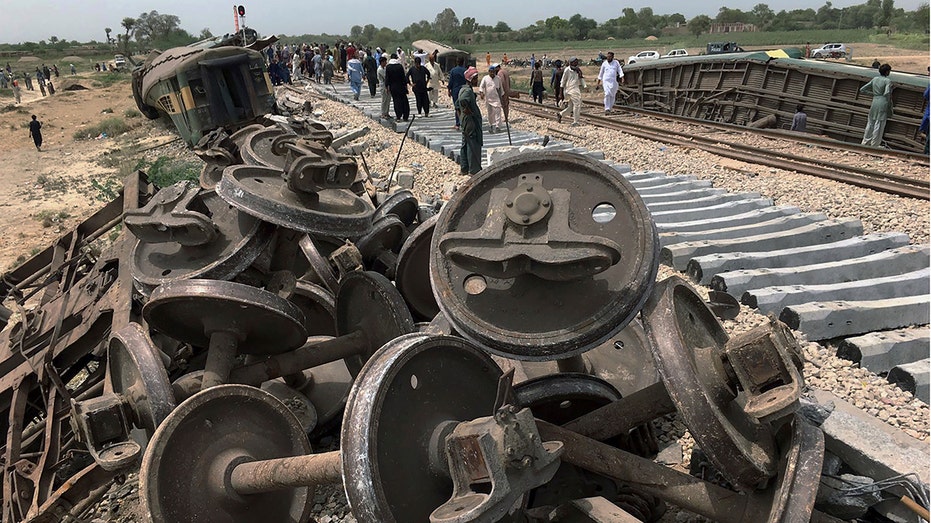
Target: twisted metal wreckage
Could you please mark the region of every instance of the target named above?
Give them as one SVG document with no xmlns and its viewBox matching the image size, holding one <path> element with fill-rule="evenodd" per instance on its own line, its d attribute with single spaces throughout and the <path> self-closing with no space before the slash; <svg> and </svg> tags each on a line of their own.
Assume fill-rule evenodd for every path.
<svg viewBox="0 0 931 523">
<path fill-rule="evenodd" d="M 150 521 L 308 521 L 317 485 L 342 482 L 355 517 L 361 522 L 570 521 L 656 521 L 669 503 L 722 522 L 799 522 L 812 517 L 824 453 L 823 434 L 797 413 L 803 382 L 800 350 L 789 330 L 777 320 L 732 338 L 689 284 L 675 277 L 656 283 L 660 246 L 650 214 L 632 185 L 608 166 L 582 156 L 548 151 L 501 160 L 467 182 L 441 209 L 359 171 L 355 157 L 341 153 L 327 128 L 302 115 L 205 133 L 196 148 L 206 163 L 198 187 L 185 182 L 157 190 L 139 172 L 127 178 L 121 195 L 48 248 L 2 277 L 0 295 L 8 305 L 0 338 L 0 397 L 3 401 L 3 522 L 83 519 L 114 481 L 139 465 L 141 506 Z M 676 411 L 725 482 L 714 483 L 653 462 L 658 446 L 651 420 Z M 340 450 L 313 454 L 310 442 L 340 428 Z"/>
</svg>

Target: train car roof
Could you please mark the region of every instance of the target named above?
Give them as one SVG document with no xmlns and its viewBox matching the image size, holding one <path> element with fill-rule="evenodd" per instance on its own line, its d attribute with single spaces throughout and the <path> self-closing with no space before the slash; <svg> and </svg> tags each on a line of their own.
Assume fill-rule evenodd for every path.
<svg viewBox="0 0 931 523">
<path fill-rule="evenodd" d="M 157 56 L 152 60 L 143 78 L 141 91 L 144 95 L 157 83 L 175 76 L 179 68 L 193 64 L 205 59 L 211 59 L 244 53 L 250 54 L 261 60 L 261 55 L 258 51 L 236 46 L 228 46 L 212 48 L 201 48 L 184 46 L 168 49 Z"/>
<path fill-rule="evenodd" d="M 441 43 L 431 40 L 424 39 L 424 40 L 413 41 L 412 46 L 425 52 L 430 53 L 434 50 L 438 50 L 438 56 L 453 55 L 470 55 L 468 52 L 453 48 Z"/>
</svg>

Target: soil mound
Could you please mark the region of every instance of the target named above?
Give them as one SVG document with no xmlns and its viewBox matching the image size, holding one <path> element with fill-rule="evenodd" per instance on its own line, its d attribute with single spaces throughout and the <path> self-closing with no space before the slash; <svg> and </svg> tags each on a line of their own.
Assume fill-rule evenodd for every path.
<svg viewBox="0 0 931 523">
<path fill-rule="evenodd" d="M 60 85 L 57 88 L 57 90 L 64 91 L 69 91 L 88 90 L 88 87 L 82 84 L 80 78 L 63 78 L 59 80 Z"/>
</svg>

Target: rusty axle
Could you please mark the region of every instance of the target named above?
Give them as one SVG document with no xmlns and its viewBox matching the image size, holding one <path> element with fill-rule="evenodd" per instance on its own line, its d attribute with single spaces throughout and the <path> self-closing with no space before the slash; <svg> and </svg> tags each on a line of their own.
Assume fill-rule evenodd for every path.
<svg viewBox="0 0 931 523">
<path fill-rule="evenodd" d="M 275 491 L 287 488 L 314 486 L 324 484 L 337 484 L 342 482 L 341 469 L 341 459 L 339 450 L 325 453 L 250 462 L 235 465 L 230 475 L 230 485 L 239 494 L 244 495 Z"/>
</svg>

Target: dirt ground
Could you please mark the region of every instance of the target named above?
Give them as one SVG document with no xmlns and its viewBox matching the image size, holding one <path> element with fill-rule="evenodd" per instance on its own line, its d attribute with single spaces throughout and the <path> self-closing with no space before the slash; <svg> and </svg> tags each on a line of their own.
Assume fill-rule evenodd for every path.
<svg viewBox="0 0 931 523">
<path fill-rule="evenodd" d="M 888 63 L 894 71 L 922 74 L 928 74 L 929 60 L 929 51 L 924 52 L 908 49 L 901 49 L 893 46 L 862 43 L 864 44 L 851 44 L 853 51 L 853 62 L 863 65 L 869 65 L 876 59 L 883 63 Z"/>
<path fill-rule="evenodd" d="M 0 99 L 0 208 L 0 273 L 6 272 L 18 263 L 48 246 L 65 231 L 78 223 L 109 200 L 113 190 L 119 187 L 121 174 L 129 173 L 138 158 L 135 151 L 158 146 L 176 138 L 163 124 L 140 116 L 128 117 L 127 111 L 136 109 L 128 80 L 105 88 L 96 79 L 101 74 L 91 72 L 57 79 L 60 88 L 54 96 L 42 97 L 39 91 L 24 91 L 22 104 L 13 108 L 11 99 Z M 882 45 L 853 43 L 854 62 L 868 65 L 875 59 L 890 63 L 894 70 L 927 73 L 929 54 Z M 110 137 L 76 141 L 73 136 L 77 130 L 95 125 L 109 117 L 123 118 L 134 130 L 115 138 Z M 43 123 L 44 144 L 41 152 L 36 150 L 29 135 L 28 123 L 32 113 Z M 585 56 L 581 51 L 566 48 L 548 52 L 550 57 L 575 54 Z M 86 90 L 62 91 L 71 80 L 80 83 Z M 636 50 L 617 49 L 615 53 L 624 58 Z"/>
<path fill-rule="evenodd" d="M 138 115 L 128 80 L 105 88 L 95 78 L 95 72 L 73 77 L 60 77 L 55 83 L 59 86 L 55 95 L 43 97 L 37 87 L 35 91 L 23 90 L 22 103 L 14 108 L 12 99 L 0 99 L 0 215 L 0 273 L 48 246 L 64 232 L 77 224 L 108 201 L 121 185 L 120 174 L 129 172 L 137 160 L 130 152 L 175 138 L 161 123 L 149 121 Z M 122 119 L 134 129 L 122 136 L 75 140 L 74 133 L 113 117 Z M 29 134 L 28 123 L 33 113 L 42 124 L 43 143 L 41 152 L 37 151 Z M 87 90 L 65 91 L 61 89 L 74 81 L 84 86 Z"/>
</svg>

